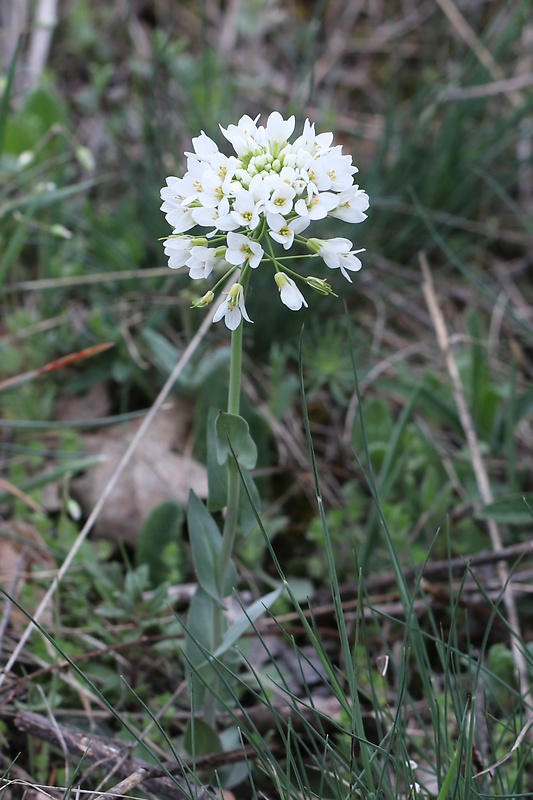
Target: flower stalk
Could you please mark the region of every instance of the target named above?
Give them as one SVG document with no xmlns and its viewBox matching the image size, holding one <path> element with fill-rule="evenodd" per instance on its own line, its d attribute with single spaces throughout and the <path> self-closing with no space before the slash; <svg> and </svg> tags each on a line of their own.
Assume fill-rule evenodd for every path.
<svg viewBox="0 0 533 800">
<path fill-rule="evenodd" d="M 218 584 L 221 595 L 223 594 L 228 569 L 235 546 L 238 525 L 240 490 L 240 475 L 235 458 L 232 454 L 227 461 L 227 502 L 222 539 L 222 549 L 220 555 L 218 567 Z M 240 325 L 232 331 L 231 342 L 230 366 L 227 414 L 240 415 L 240 402 L 242 374 L 243 326 Z M 243 279 L 247 281 L 247 276 Z"/>
</svg>

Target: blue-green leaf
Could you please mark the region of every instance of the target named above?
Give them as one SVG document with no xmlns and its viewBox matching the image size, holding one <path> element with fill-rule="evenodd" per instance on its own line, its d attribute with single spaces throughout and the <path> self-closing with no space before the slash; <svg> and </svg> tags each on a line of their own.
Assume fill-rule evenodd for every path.
<svg viewBox="0 0 533 800">
<path fill-rule="evenodd" d="M 253 439 L 250 434 L 248 424 L 245 419 L 237 415 L 220 412 L 215 423 L 217 457 L 219 464 L 225 464 L 232 453 L 241 467 L 251 470 L 255 467 L 257 460 L 257 448 Z"/>
<path fill-rule="evenodd" d="M 513 524 L 518 525 L 531 524 L 533 520 L 533 494 L 512 494 L 507 497 L 493 502 L 482 507 L 475 515 L 477 519 L 489 519 L 502 524 Z"/>
<path fill-rule="evenodd" d="M 212 653 L 215 639 L 214 627 L 215 609 L 213 599 L 198 585 L 190 604 L 187 619 L 185 646 L 185 653 L 189 668 L 189 690 L 191 697 L 191 706 L 193 713 L 202 709 L 205 692 L 205 685 L 199 676 L 202 666 L 204 670 L 209 668 L 206 653 Z"/>
<path fill-rule="evenodd" d="M 258 619 L 279 599 L 284 590 L 283 584 L 276 589 L 256 601 L 247 609 L 242 611 L 237 619 L 227 630 L 224 635 L 221 643 L 213 655 L 218 658 L 226 652 L 228 648 L 235 644 L 252 625 Z"/>
<path fill-rule="evenodd" d="M 191 491 L 189 498 L 187 514 L 188 530 L 196 576 L 200 585 L 209 596 L 223 606 L 223 600 L 218 589 L 217 578 L 217 571 L 222 544 L 222 536 L 216 523 L 198 497 Z M 231 563 L 228 572 L 224 594 L 230 593 L 237 581 L 236 570 Z"/>
<path fill-rule="evenodd" d="M 216 731 L 203 720 L 201 718 L 192 716 L 188 721 L 185 730 L 183 744 L 186 751 L 194 758 L 214 753 L 219 753 L 223 750 L 221 741 Z"/>
<path fill-rule="evenodd" d="M 207 506 L 210 511 L 217 511 L 225 507 L 227 500 L 227 473 L 226 464 L 219 464 L 217 453 L 217 436 L 215 426 L 217 418 L 220 412 L 217 408 L 211 407 L 208 412 L 207 425 L 207 461 L 208 483 L 208 501 Z"/>
<path fill-rule="evenodd" d="M 183 509 L 177 502 L 170 500 L 161 503 L 151 512 L 141 528 L 136 549 L 136 564 L 148 564 L 152 586 L 156 587 L 164 581 L 168 580 L 174 583 L 179 583 L 184 580 L 188 568 L 182 534 L 185 517 Z"/>
</svg>

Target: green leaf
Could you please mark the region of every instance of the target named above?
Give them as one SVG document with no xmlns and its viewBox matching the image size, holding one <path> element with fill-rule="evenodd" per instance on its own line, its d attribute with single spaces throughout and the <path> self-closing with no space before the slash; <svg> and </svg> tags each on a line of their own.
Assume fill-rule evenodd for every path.
<svg viewBox="0 0 533 800">
<path fill-rule="evenodd" d="M 185 579 L 187 571 L 187 559 L 182 535 L 185 518 L 184 510 L 177 502 L 169 500 L 163 502 L 153 509 L 143 525 L 140 532 L 136 552 L 136 564 L 148 564 L 151 582 L 154 587 L 166 580 L 176 583 L 180 583 Z"/>
<path fill-rule="evenodd" d="M 221 643 L 214 653 L 214 657 L 219 658 L 234 644 L 235 644 L 252 625 L 259 618 L 277 601 L 283 592 L 285 587 L 282 585 L 276 589 L 256 601 L 247 609 L 242 611 L 237 619 L 227 630 L 224 635 Z"/>
<path fill-rule="evenodd" d="M 208 501 L 207 506 L 210 511 L 217 511 L 225 507 L 227 500 L 227 472 L 226 465 L 219 463 L 217 455 L 217 436 L 215 428 L 216 420 L 220 412 L 217 408 L 211 407 L 208 412 L 207 421 L 207 461 L 208 483 Z"/>
<path fill-rule="evenodd" d="M 176 383 L 181 390 L 198 392 L 203 385 L 212 379 L 217 372 L 228 367 L 230 352 L 230 348 L 224 347 L 203 353 L 200 359 L 189 365 L 185 369 Z M 171 373 L 180 354 L 179 350 L 164 336 L 154 329 L 147 327 L 142 330 L 141 336 L 149 348 L 161 371 L 166 374 Z"/>
<path fill-rule="evenodd" d="M 146 326 L 141 333 L 141 337 L 148 346 L 161 371 L 166 374 L 170 374 L 174 368 L 181 352 L 165 337 L 156 331 Z"/>
<path fill-rule="evenodd" d="M 514 406 L 514 423 L 516 424 L 523 419 L 533 413 L 533 389 L 528 389 L 516 398 Z"/>
<path fill-rule="evenodd" d="M 189 498 L 187 514 L 187 520 L 193 560 L 196 574 L 199 584 L 208 595 L 219 604 L 223 606 L 223 600 L 218 589 L 217 580 L 217 568 L 222 545 L 222 536 L 216 523 L 198 497 L 191 491 Z M 231 591 L 237 580 L 236 571 L 232 564 L 228 570 L 226 586 L 227 593 Z"/>
<path fill-rule="evenodd" d="M 257 460 L 257 448 L 250 434 L 248 424 L 245 419 L 237 415 L 230 414 L 220 411 L 215 423 L 217 456 L 219 464 L 226 463 L 230 455 L 234 455 L 240 466 L 250 470 L 255 467 Z"/>
<path fill-rule="evenodd" d="M 223 749 L 221 741 L 217 733 L 204 721 L 200 718 L 196 717 L 191 717 L 188 721 L 185 730 L 183 744 L 186 751 L 194 758 L 214 753 L 220 753 Z"/>
<path fill-rule="evenodd" d="M 245 484 L 246 488 L 241 490 L 239 496 L 239 512 L 240 532 L 243 537 L 247 537 L 257 526 L 257 517 L 260 511 L 260 498 L 258 490 L 253 480 L 249 471 L 245 469 L 241 469 L 241 477 Z"/>
<path fill-rule="evenodd" d="M 205 670 L 211 668 L 206 659 L 206 652 L 210 654 L 214 648 L 215 635 L 214 628 L 215 609 L 213 600 L 199 585 L 190 603 L 187 619 L 185 649 L 186 659 L 190 670 L 189 677 L 189 689 L 191 697 L 191 709 L 194 713 L 202 709 L 205 692 L 205 686 L 199 675 L 202 668 Z"/>
<path fill-rule="evenodd" d="M 221 412 L 215 408 L 211 408 L 208 413 L 207 428 L 207 459 L 208 481 L 208 499 L 207 506 L 210 511 L 217 511 L 225 507 L 227 500 L 227 473 L 226 462 L 220 463 L 218 457 L 218 438 L 216 430 L 216 422 Z M 247 487 L 247 491 L 241 491 L 239 495 L 239 519 L 242 536 L 247 537 L 257 526 L 257 517 L 260 507 L 260 500 L 259 493 L 251 476 L 250 471 L 241 465 L 241 475 Z M 253 500 L 253 508 L 250 500 L 250 496 Z"/>
<path fill-rule="evenodd" d="M 533 494 L 513 494 L 505 498 L 483 506 L 475 515 L 477 519 L 489 519 L 499 523 L 520 525 L 531 524 L 533 520 Z"/>
</svg>

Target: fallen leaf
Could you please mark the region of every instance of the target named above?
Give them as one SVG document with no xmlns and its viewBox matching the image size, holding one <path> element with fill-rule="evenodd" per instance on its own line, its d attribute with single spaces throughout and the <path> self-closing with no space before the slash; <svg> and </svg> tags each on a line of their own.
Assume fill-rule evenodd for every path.
<svg viewBox="0 0 533 800">
<path fill-rule="evenodd" d="M 59 421 L 76 421 L 90 419 L 96 419 L 107 416 L 111 413 L 111 401 L 108 388 L 106 384 L 97 384 L 89 389 L 87 393 L 83 394 L 78 394 L 64 395 L 58 400 L 55 410 L 55 418 Z"/>
<path fill-rule="evenodd" d="M 201 499 L 207 496 L 207 472 L 205 467 L 189 455 L 175 452 L 173 448 L 184 449 L 192 427 L 192 408 L 184 401 L 173 399 L 158 415 L 137 448 L 114 490 L 102 510 L 94 527 L 95 536 L 134 545 L 142 525 L 153 508 L 165 500 L 173 499 L 185 506 L 191 488 Z M 98 432 L 84 437 L 84 450 L 101 455 L 102 461 L 82 476 L 72 481 L 71 490 L 87 515 L 98 500 L 142 421 L 137 419 L 128 423 L 104 428 Z"/>
</svg>

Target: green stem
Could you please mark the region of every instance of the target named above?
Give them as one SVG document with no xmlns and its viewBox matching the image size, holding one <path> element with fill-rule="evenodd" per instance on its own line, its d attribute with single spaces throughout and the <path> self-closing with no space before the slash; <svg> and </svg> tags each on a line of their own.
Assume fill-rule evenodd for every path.
<svg viewBox="0 0 533 800">
<path fill-rule="evenodd" d="M 234 550 L 237 528 L 239 510 L 240 476 L 235 459 L 230 455 L 227 465 L 227 496 L 226 515 L 223 530 L 222 545 L 218 567 L 218 585 L 221 596 L 224 596 L 227 571 Z M 228 402 L 227 410 L 229 414 L 239 415 L 240 406 L 242 363 L 243 321 L 232 333 Z"/>
<path fill-rule="evenodd" d="M 226 592 L 227 575 L 235 545 L 239 512 L 240 476 L 235 459 L 230 455 L 227 464 L 227 492 L 226 515 L 222 535 L 222 545 L 217 568 L 217 583 L 220 595 L 223 598 Z M 238 415 L 240 410 L 241 380 L 242 376 L 242 352 L 244 320 L 232 333 L 228 398 L 227 410 L 229 414 Z M 204 720 L 215 730 L 216 716 L 216 693 L 219 687 L 219 679 L 215 672 L 213 678 L 212 691 L 206 694 L 204 710 Z M 213 629 L 215 650 L 221 642 L 224 632 L 224 608 L 216 604 L 214 610 Z M 244 269 L 241 278 L 241 283 L 246 291 L 249 278 L 249 270 Z"/>
<path fill-rule="evenodd" d="M 232 332 L 231 343 L 230 369 L 227 412 L 231 414 L 238 415 L 240 411 L 241 377 L 242 375 L 242 351 L 243 333 L 244 321 Z"/>
</svg>

